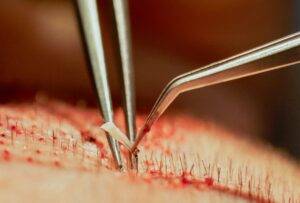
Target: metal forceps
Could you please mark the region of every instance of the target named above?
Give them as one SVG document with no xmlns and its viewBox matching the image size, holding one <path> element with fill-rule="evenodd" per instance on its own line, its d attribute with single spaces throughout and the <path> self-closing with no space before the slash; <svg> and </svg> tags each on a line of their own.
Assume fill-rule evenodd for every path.
<svg viewBox="0 0 300 203">
<path fill-rule="evenodd" d="M 223 60 L 211 64 L 187 73 L 181 75 L 173 79 L 165 88 L 160 95 L 146 120 L 144 125 L 139 132 L 136 140 L 131 150 L 131 151 L 136 153 L 138 152 L 137 147 L 139 143 L 151 128 L 154 123 L 163 113 L 179 94 L 188 91 L 236 79 L 261 73 L 293 65 L 300 63 L 300 60 L 290 63 L 273 67 L 239 67 L 239 66 L 285 51 L 300 45 L 300 31 L 295 33 L 271 42 L 250 50 Z"/>
<path fill-rule="evenodd" d="M 75 0 L 76 2 L 77 13 L 83 38 L 85 45 L 86 51 L 88 55 L 90 71 L 93 76 L 93 80 L 95 88 L 101 108 L 103 117 L 105 122 L 113 122 L 113 111 L 105 61 L 104 50 L 101 35 L 101 28 L 99 22 L 98 13 L 102 9 L 98 9 L 96 0 Z M 135 115 L 134 87 L 133 84 L 133 73 L 132 66 L 129 27 L 127 9 L 127 4 L 126 0 L 113 0 L 114 15 L 116 23 L 120 53 L 123 83 L 125 106 L 125 115 L 126 119 L 127 135 L 132 142 L 134 141 L 136 136 Z M 108 141 L 114 158 L 118 168 L 122 170 L 123 166 L 118 142 L 111 137 L 107 136 Z"/>
</svg>

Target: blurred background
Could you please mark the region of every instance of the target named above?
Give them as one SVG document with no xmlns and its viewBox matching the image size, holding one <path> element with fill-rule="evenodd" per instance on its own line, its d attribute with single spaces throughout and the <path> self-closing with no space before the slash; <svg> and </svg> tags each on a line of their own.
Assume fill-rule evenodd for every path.
<svg viewBox="0 0 300 203">
<path fill-rule="evenodd" d="M 148 112 L 162 89 L 167 82 L 177 75 L 238 53 L 299 30 L 300 26 L 300 0 L 254 0 L 250 1 L 230 0 L 219 1 L 205 0 L 171 0 L 143 0 L 137 1 L 129 0 L 131 25 L 133 58 L 136 78 L 137 107 L 139 111 Z M 52 97 L 73 101 L 84 100 L 89 105 L 96 105 L 96 98 L 92 90 L 85 61 L 72 2 L 67 0 L 1 0 L 0 8 L 0 102 L 26 99 L 41 91 Z M 188 114 L 215 123 L 241 135 L 261 138 L 284 149 L 294 156 L 300 159 L 300 137 L 299 133 L 300 115 L 300 67 L 289 68 L 193 91 L 180 96 L 168 110 Z M 107 49 L 106 55 L 110 73 L 110 80 L 113 93 L 114 105 L 119 106 L 122 98 L 120 91 L 115 50 L 113 48 L 112 29 L 111 2 L 107 0 L 98 1 L 101 12 L 101 20 L 104 42 Z M 299 60 L 300 47 L 282 54 L 248 65 L 253 66 L 270 66 Z"/>
</svg>

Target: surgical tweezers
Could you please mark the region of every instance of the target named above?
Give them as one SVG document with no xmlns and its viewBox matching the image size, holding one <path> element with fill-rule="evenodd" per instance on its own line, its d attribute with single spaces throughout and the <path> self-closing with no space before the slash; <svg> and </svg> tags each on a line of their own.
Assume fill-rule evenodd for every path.
<svg viewBox="0 0 300 203">
<path fill-rule="evenodd" d="M 105 61 L 104 48 L 101 33 L 101 28 L 99 22 L 98 12 L 100 8 L 98 9 L 96 0 L 76 0 L 77 13 L 83 38 L 85 45 L 86 51 L 88 55 L 90 71 L 92 75 L 95 88 L 101 108 L 103 116 L 105 122 L 113 122 L 113 113 L 112 104 L 107 74 L 107 70 Z M 125 106 L 125 112 L 127 131 L 127 135 L 132 142 L 134 141 L 136 136 L 135 115 L 134 87 L 133 82 L 133 75 L 131 55 L 130 38 L 127 8 L 127 4 L 126 0 L 113 0 L 114 15 L 116 23 L 120 53 L 123 83 Z M 108 141 L 114 158 L 118 168 L 122 169 L 123 165 L 118 142 L 111 137 L 107 136 Z"/>
<path fill-rule="evenodd" d="M 137 153 L 137 147 L 139 143 L 151 128 L 154 123 L 163 113 L 179 94 L 188 91 L 224 82 L 273 70 L 293 65 L 300 63 L 299 60 L 295 62 L 273 67 L 262 67 L 256 66 L 246 67 L 240 66 L 263 58 L 269 56 L 282 52 L 300 45 L 300 32 L 295 33 L 271 42 L 250 50 L 223 60 L 211 64 L 187 73 L 181 75 L 173 79 L 165 88 L 160 95 L 140 131 L 131 151 Z"/>
</svg>

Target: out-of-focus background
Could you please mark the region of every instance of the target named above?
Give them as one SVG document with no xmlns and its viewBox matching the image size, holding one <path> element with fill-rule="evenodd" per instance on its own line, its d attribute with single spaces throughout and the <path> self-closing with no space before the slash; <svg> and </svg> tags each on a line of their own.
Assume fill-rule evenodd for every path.
<svg viewBox="0 0 300 203">
<path fill-rule="evenodd" d="M 170 0 L 145 0 L 137 1 L 129 0 L 132 37 L 133 60 L 136 74 L 137 108 L 141 111 L 149 111 L 159 93 L 169 80 L 177 75 L 218 60 L 297 31 L 300 29 L 300 2 L 296 0 L 254 0 L 250 1 L 228 0 L 221 1 L 205 0 Z M 41 90 L 51 96 L 65 99 L 84 100 L 91 105 L 96 105 L 96 98 L 91 88 L 72 2 L 65 0 L 1 0 L 0 6 L 0 100 L 4 102 L 15 98 L 22 99 Z M 225 127 L 244 136 L 260 137 L 300 158 L 300 136 L 299 132 L 300 116 L 300 66 L 289 68 L 193 91 L 180 96 L 167 112 L 176 111 L 189 114 Z M 104 42 L 107 49 L 107 61 L 110 71 L 110 79 L 115 106 L 119 106 L 121 101 L 114 50 L 111 45 L 113 40 L 110 33 L 113 20 L 110 15 L 111 1 L 103 0 L 99 3 Z M 299 48 L 249 65 L 254 66 L 268 66 L 290 62 L 299 59 Z"/>
</svg>

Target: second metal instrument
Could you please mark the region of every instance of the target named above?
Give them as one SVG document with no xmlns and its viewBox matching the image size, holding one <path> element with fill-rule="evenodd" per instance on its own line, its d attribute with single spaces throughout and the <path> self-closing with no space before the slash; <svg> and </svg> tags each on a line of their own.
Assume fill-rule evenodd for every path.
<svg viewBox="0 0 300 203">
<path fill-rule="evenodd" d="M 181 75 L 173 79 L 163 90 L 153 107 L 145 123 L 139 132 L 131 151 L 135 151 L 137 146 L 150 129 L 154 123 L 164 112 L 177 96 L 184 92 L 228 81 L 277 69 L 282 68 L 300 63 L 300 61 L 273 67 L 261 67 L 257 66 L 251 67 L 239 67 L 242 65 L 291 49 L 300 45 L 300 32 L 295 33 L 271 42 L 250 50 L 231 57 L 211 64 L 187 73 Z"/>
</svg>

